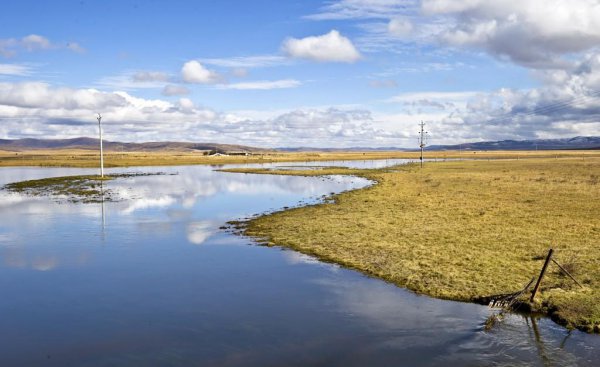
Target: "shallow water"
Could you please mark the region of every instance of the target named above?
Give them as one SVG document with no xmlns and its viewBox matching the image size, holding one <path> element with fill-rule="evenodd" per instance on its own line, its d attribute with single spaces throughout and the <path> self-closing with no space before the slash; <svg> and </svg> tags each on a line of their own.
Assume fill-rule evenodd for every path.
<svg viewBox="0 0 600 367">
<path fill-rule="evenodd" d="M 101 204 L 70 204 L 59 198 L 25 197 L 0 191 L 0 366 L 309 366 L 471 365 L 592 366 L 600 357 L 600 337 L 563 329 L 549 320 L 512 315 L 488 333 L 481 326 L 492 311 L 479 305 L 438 300 L 414 294 L 381 281 L 287 250 L 251 245 L 251 241 L 218 229 L 228 220 L 244 218 L 258 213 L 323 200 L 321 196 L 370 184 L 366 180 L 349 177 L 300 177 L 238 174 L 217 172 L 206 166 L 148 167 L 110 171 L 169 172 L 177 175 L 141 176 L 108 182 L 107 186 L 126 200 Z M 0 184 L 26 179 L 97 172 L 93 170 L 53 168 L 1 168 Z M 384 163 L 355 163 L 363 168 Z"/>
</svg>

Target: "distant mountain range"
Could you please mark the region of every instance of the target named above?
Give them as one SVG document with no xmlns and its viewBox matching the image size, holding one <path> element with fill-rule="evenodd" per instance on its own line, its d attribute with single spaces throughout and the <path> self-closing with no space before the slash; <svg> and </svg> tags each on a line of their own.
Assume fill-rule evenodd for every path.
<svg viewBox="0 0 600 367">
<path fill-rule="evenodd" d="M 427 146 L 426 149 L 431 151 L 456 150 L 522 150 L 554 150 L 593 149 L 600 149 L 600 136 L 592 136 L 590 137 L 579 137 L 559 139 L 543 139 L 525 140 L 519 141 L 515 140 L 489 141 L 451 145 L 435 145 Z M 382 147 L 378 148 L 366 147 L 334 148 L 293 147 L 295 148 L 278 148 L 276 150 L 292 152 L 323 151 L 396 151 L 400 150 L 411 151 L 418 150 L 418 148 Z"/>
<path fill-rule="evenodd" d="M 594 136 L 586 137 L 578 136 L 580 137 L 557 139 L 544 139 L 524 140 L 520 141 L 514 140 L 508 140 L 489 142 L 484 142 L 466 143 L 454 145 L 433 145 L 426 148 L 429 150 L 506 150 L 562 150 L 585 149 L 600 149 L 600 136 Z"/>
<path fill-rule="evenodd" d="M 104 141 L 103 146 L 108 151 L 210 151 L 222 153 L 239 152 L 247 152 L 252 153 L 274 151 L 300 152 L 313 151 L 331 152 L 342 151 L 396 151 L 401 150 L 410 151 L 417 150 L 397 147 L 383 147 L 377 148 L 367 147 L 333 148 L 300 147 L 268 149 L 239 145 L 208 143 L 170 142 L 125 143 L 120 142 Z M 428 150 L 528 150 L 557 150 L 562 149 L 566 150 L 581 149 L 600 149 L 600 136 L 590 136 L 559 139 L 511 140 L 467 143 L 452 145 L 433 145 L 426 148 Z M 97 150 L 99 144 L 98 139 L 81 137 L 70 139 L 18 139 L 14 140 L 0 139 L 0 149 L 13 151 L 59 149 L 82 149 Z"/>
<path fill-rule="evenodd" d="M 206 143 L 172 142 L 157 142 L 135 143 L 112 142 L 103 140 L 103 148 L 108 151 L 145 151 L 149 152 L 154 151 L 210 151 L 222 153 L 237 152 L 265 152 L 270 150 L 260 148 L 238 145 Z M 59 149 L 73 149 L 96 150 L 99 146 L 99 140 L 85 137 L 69 139 L 20 139 L 12 140 L 0 139 L 0 149 L 13 151 Z"/>
</svg>

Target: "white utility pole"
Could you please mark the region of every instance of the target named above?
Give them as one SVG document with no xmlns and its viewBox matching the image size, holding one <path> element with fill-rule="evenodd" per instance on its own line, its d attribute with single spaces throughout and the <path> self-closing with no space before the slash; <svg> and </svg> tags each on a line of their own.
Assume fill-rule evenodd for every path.
<svg viewBox="0 0 600 367">
<path fill-rule="evenodd" d="M 100 113 L 98 113 L 97 120 L 98 120 L 99 132 L 100 152 L 100 165 L 101 175 L 102 179 L 104 177 L 103 158 L 103 145 L 102 130 L 101 121 L 102 117 Z"/>
<path fill-rule="evenodd" d="M 420 133 L 419 141 L 419 145 L 421 153 L 420 154 L 420 161 L 421 169 L 423 166 L 423 158 L 424 148 L 426 145 L 426 134 L 429 133 L 424 130 L 425 123 L 421 120 L 420 126 L 420 130 L 419 135 Z"/>
</svg>

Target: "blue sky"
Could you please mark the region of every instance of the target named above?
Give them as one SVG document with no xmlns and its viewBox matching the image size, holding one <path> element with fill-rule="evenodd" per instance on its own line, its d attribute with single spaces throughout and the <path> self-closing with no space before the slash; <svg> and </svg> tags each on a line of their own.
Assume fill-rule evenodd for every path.
<svg viewBox="0 0 600 367">
<path fill-rule="evenodd" d="M 95 135 L 95 112 L 103 113 L 108 139 L 127 141 L 172 140 L 225 142 L 275 147 L 282 146 L 348 147 L 353 146 L 414 146 L 418 121 L 426 121 L 434 144 L 484 140 L 546 138 L 599 134 L 596 90 L 599 86 L 600 4 L 590 0 L 509 1 L 390 0 L 260 1 L 22 1 L 0 4 L 0 138 L 42 137 L 57 138 Z"/>
</svg>

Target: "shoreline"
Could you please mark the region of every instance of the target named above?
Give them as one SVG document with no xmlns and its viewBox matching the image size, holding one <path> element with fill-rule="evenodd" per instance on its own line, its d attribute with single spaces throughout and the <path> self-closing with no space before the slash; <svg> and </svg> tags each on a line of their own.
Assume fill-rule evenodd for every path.
<svg viewBox="0 0 600 367">
<path fill-rule="evenodd" d="M 362 210 L 359 204 L 375 197 L 375 207 L 395 202 L 398 197 L 373 195 L 381 190 L 382 185 L 390 185 L 389 175 L 421 176 L 422 172 L 415 167 L 396 166 L 391 168 L 373 169 L 357 169 L 329 168 L 311 171 L 255 169 L 251 168 L 229 169 L 223 171 L 250 174 L 263 174 L 313 176 L 336 174 L 352 175 L 366 178 L 376 182 L 371 186 L 334 195 L 328 198 L 334 203 L 322 203 L 282 210 L 252 218 L 237 225 L 238 233 L 251 238 L 260 245 L 285 247 L 314 257 L 322 261 L 334 263 L 386 281 L 416 293 L 442 299 L 483 304 L 481 300 L 493 295 L 518 291 L 535 273 L 536 279 L 542 264 L 538 259 L 547 249 L 545 242 L 530 245 L 516 244 L 517 252 L 526 252 L 527 256 L 520 255 L 501 265 L 510 269 L 510 264 L 519 269 L 516 273 L 521 276 L 502 276 L 501 270 L 493 277 L 486 277 L 489 271 L 481 269 L 482 274 L 451 259 L 443 259 L 439 264 L 428 256 L 438 256 L 427 252 L 432 243 L 417 243 L 406 252 L 398 251 L 402 245 L 395 249 L 396 243 L 390 244 L 376 236 L 382 229 L 377 225 L 360 219 L 355 213 Z M 544 314 L 557 323 L 568 328 L 576 328 L 589 333 L 600 333 L 600 271 L 590 275 L 579 269 L 579 276 L 585 277 L 586 289 L 580 290 L 574 287 L 558 273 L 554 271 L 544 279 L 542 290 L 534 303 L 520 302 L 519 311 Z M 536 165 L 538 160 L 494 162 L 503 166 L 502 170 L 511 165 Z M 497 255 L 497 250 L 488 251 L 487 246 L 476 245 L 468 250 L 480 251 L 485 258 Z M 426 166 L 435 166 L 434 171 L 444 165 L 456 169 L 467 162 L 440 162 Z M 593 227 L 594 237 L 585 243 L 591 249 L 600 239 L 600 228 Z M 462 249 L 448 240 L 443 246 L 435 246 L 437 250 L 449 247 L 459 257 Z M 573 248 L 572 243 L 557 248 L 562 261 Z M 600 160 L 592 160 L 592 178 L 597 177 L 593 172 L 600 172 Z M 593 257 L 579 261 L 587 267 L 597 267 Z M 506 251 L 510 251 L 512 244 L 519 242 L 519 236 L 514 236 L 513 240 L 505 241 Z M 568 161 L 558 166 L 587 166 L 584 162 Z M 568 238 L 579 237 L 585 226 L 570 232 Z M 544 170 L 556 165 L 553 161 L 545 160 L 542 165 Z M 467 166 L 486 166 L 488 161 L 471 162 Z M 594 194 L 599 193 L 595 181 L 586 184 L 592 188 Z M 354 247 L 366 241 L 373 242 L 373 246 Z M 385 260 L 389 252 L 396 256 L 394 261 Z M 376 234 L 372 236 L 360 234 L 361 229 Z M 470 253 L 470 261 L 477 262 L 477 254 Z M 541 180 L 537 177 L 532 180 L 534 186 Z M 369 217 L 369 208 L 361 214 Z M 408 274 L 400 268 L 408 266 Z M 506 221 L 510 222 L 514 219 L 507 215 Z M 541 233 L 545 228 L 540 225 L 538 229 Z M 422 181 L 436 181 L 430 177 Z M 591 204 L 593 208 L 600 210 L 599 206 Z M 458 235 L 468 242 L 468 236 L 462 236 Z M 382 221 L 387 216 L 379 215 Z M 411 257 L 408 262 L 402 257 Z M 399 269 L 394 262 L 402 265 Z M 443 275 L 450 271 L 451 276 Z M 432 211 L 429 216 L 436 217 Z M 524 188 L 523 183 L 516 185 Z"/>
</svg>

